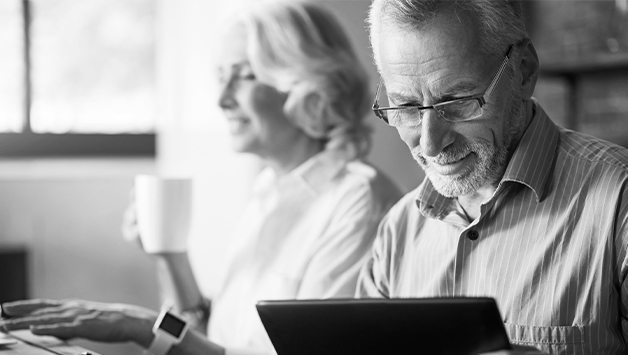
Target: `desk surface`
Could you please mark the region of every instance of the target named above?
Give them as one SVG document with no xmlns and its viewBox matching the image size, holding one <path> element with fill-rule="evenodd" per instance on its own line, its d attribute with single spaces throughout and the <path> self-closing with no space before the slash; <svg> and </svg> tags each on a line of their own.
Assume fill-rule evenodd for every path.
<svg viewBox="0 0 628 355">
<path fill-rule="evenodd" d="M 85 349 L 81 347 L 75 346 L 53 337 L 43 336 L 36 336 L 28 331 L 14 331 L 16 332 L 11 332 L 9 336 L 14 338 L 17 340 L 17 344 L 5 346 L 0 346 L 0 355 L 78 355 L 82 353 L 88 353 L 92 355 L 101 355 L 90 350 Z"/>
</svg>

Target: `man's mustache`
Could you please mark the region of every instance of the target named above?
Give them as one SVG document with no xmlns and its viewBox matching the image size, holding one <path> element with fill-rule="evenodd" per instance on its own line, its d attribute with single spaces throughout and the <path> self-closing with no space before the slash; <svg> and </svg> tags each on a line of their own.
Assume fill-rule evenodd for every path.
<svg viewBox="0 0 628 355">
<path fill-rule="evenodd" d="M 416 160 L 422 165 L 426 165 L 430 163 L 442 165 L 449 164 L 456 162 L 464 158 L 474 151 L 474 148 L 472 144 L 459 144 L 455 146 L 448 146 L 435 157 L 426 157 L 423 155 L 419 146 L 413 149 L 412 153 Z"/>
</svg>

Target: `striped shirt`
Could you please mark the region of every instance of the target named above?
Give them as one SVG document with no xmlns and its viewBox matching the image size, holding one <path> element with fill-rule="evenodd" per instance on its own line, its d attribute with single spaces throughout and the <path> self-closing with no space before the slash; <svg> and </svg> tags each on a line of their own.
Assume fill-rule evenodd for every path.
<svg viewBox="0 0 628 355">
<path fill-rule="evenodd" d="M 535 102 L 535 115 L 514 153 L 496 191 L 490 199 L 482 204 L 480 217 L 469 224 L 456 199 L 441 197 L 427 179 L 395 205 L 381 223 L 371 258 L 361 272 L 357 294 L 361 297 L 387 297 L 391 298 L 469 296 L 495 297 L 512 344 L 534 346 L 549 354 L 628 354 L 628 293 L 626 247 L 628 240 L 628 150 L 593 137 L 557 127 Z"/>
</svg>

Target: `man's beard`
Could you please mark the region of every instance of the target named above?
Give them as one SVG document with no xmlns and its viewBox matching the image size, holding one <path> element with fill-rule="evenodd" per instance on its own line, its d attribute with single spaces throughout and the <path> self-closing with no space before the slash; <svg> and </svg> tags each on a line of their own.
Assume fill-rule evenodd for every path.
<svg viewBox="0 0 628 355">
<path fill-rule="evenodd" d="M 470 194 L 482 187 L 497 182 L 502 178 L 509 160 L 509 151 L 513 142 L 525 127 L 525 117 L 524 104 L 519 98 L 513 97 L 512 101 L 513 105 L 504 126 L 504 131 L 502 143 L 497 145 L 485 141 L 475 142 L 463 142 L 454 146 L 448 146 L 435 157 L 429 159 L 430 163 L 448 163 L 458 161 L 470 154 L 475 154 L 477 159 L 474 165 L 453 176 L 443 176 L 434 171 L 429 164 L 428 159 L 424 157 L 419 145 L 411 150 L 412 155 L 425 172 L 434 187 L 441 195 L 451 198 Z"/>
</svg>

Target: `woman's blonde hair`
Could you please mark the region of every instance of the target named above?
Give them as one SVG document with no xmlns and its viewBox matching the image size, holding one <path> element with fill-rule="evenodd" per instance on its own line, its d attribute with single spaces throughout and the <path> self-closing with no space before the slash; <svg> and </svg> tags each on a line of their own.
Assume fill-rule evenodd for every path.
<svg viewBox="0 0 628 355">
<path fill-rule="evenodd" d="M 349 39 L 340 24 L 329 10 L 308 1 L 274 0 L 255 3 L 239 15 L 236 25 L 244 25 L 248 41 L 247 52 L 251 66 L 259 81 L 272 86 L 288 95 L 284 111 L 292 122 L 310 136 L 326 142 L 326 149 L 351 149 L 357 157 L 365 155 L 370 148 L 370 130 L 363 120 L 369 107 L 368 77 L 354 51 Z"/>
</svg>

